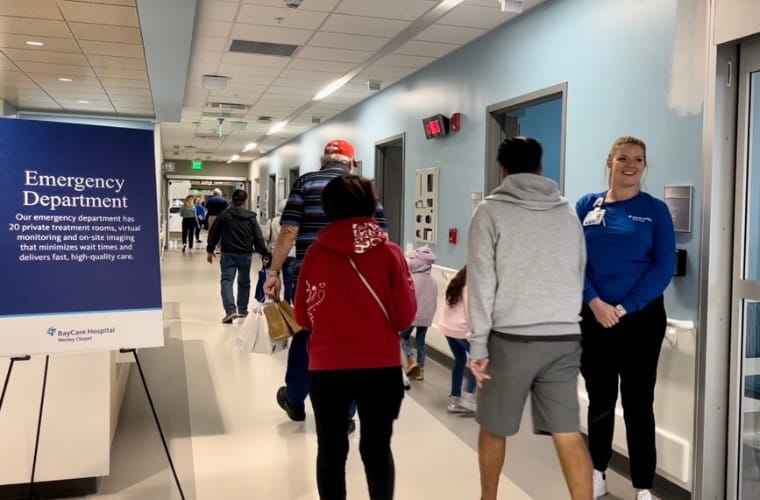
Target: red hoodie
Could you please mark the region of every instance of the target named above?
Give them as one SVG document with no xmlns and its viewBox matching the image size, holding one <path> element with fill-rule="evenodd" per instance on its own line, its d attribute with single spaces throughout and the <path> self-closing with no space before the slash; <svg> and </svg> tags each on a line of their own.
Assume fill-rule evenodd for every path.
<svg viewBox="0 0 760 500">
<path fill-rule="evenodd" d="M 298 278 L 295 306 L 296 319 L 301 326 L 311 331 L 308 347 L 310 370 L 330 370 L 401 366 L 399 333 L 410 326 L 416 312 L 416 302 L 413 281 L 401 250 L 396 244 L 389 242 L 381 227 L 371 218 L 360 217 L 332 222 L 318 233 L 317 240 L 307 251 Z M 379 305 L 351 265 L 349 255 L 383 304 L 390 318 L 389 322 Z"/>
</svg>

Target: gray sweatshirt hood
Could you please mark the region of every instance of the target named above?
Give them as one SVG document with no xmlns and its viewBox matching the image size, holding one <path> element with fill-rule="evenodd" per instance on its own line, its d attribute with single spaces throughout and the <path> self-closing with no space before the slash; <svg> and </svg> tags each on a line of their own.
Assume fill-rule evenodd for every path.
<svg viewBox="0 0 760 500">
<path fill-rule="evenodd" d="M 552 209 L 569 203 L 561 195 L 556 183 L 550 179 L 536 174 L 521 173 L 506 176 L 500 185 L 485 199 L 501 201 L 518 205 L 529 210 L 543 211 Z"/>
</svg>

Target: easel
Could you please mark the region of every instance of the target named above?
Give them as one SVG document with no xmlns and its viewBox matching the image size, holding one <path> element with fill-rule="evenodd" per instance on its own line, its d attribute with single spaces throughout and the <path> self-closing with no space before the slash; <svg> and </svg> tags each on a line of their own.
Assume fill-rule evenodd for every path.
<svg viewBox="0 0 760 500">
<path fill-rule="evenodd" d="M 185 500 L 184 494 L 157 414 L 137 352 L 135 348 L 119 349 L 119 353 L 132 353 L 135 360 L 148 401 L 150 407 L 175 481 L 180 495 L 181 499 Z M 46 355 L 37 425 L 33 458 L 31 475 L 27 497 L 29 500 L 34 498 L 35 475 L 39 446 L 41 426 L 44 407 L 50 355 Z M 1 412 L 7 389 L 14 364 L 18 361 L 28 361 L 32 357 L 28 355 L 11 357 L 0 398 L 0 412 Z"/>
</svg>

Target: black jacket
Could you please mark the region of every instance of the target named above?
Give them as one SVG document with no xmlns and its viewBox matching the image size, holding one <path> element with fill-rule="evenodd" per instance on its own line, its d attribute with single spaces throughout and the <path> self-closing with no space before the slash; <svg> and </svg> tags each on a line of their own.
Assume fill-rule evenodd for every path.
<svg viewBox="0 0 760 500">
<path fill-rule="evenodd" d="M 208 237 L 207 252 L 212 254 L 219 241 L 223 253 L 241 254 L 252 254 L 254 247 L 257 252 L 263 255 L 270 255 L 256 218 L 256 213 L 239 206 L 232 206 L 221 212 L 210 229 Z"/>
</svg>

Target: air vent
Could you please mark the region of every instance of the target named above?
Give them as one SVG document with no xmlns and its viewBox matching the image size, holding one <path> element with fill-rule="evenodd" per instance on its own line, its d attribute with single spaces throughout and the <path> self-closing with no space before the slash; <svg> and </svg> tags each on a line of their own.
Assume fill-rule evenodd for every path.
<svg viewBox="0 0 760 500">
<path fill-rule="evenodd" d="M 222 111 L 239 110 L 246 110 L 250 108 L 250 105 L 242 104 L 238 103 L 216 102 L 211 102 L 207 103 L 207 107 L 209 107 L 224 110 Z"/>
<path fill-rule="evenodd" d="M 271 116 L 267 116 L 264 115 L 257 117 L 257 121 L 263 123 L 268 123 L 272 122 L 273 118 Z"/>
<path fill-rule="evenodd" d="M 311 119 L 311 123 L 314 124 L 319 124 L 322 122 L 322 118 L 317 116 L 313 116 Z"/>
<path fill-rule="evenodd" d="M 291 57 L 298 47 L 298 45 L 283 44 L 242 40 L 233 40 L 230 48 L 230 52 L 247 53 L 251 54 L 266 55 L 285 57 Z"/>
</svg>

